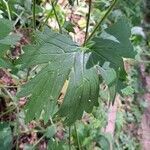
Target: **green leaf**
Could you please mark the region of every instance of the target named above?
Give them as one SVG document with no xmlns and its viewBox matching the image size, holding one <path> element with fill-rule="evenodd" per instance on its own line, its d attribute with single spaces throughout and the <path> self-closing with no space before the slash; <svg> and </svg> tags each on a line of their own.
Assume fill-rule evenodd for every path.
<svg viewBox="0 0 150 150">
<path fill-rule="evenodd" d="M 106 84 L 108 85 L 109 89 L 109 93 L 111 100 L 112 101 L 113 101 L 116 95 L 116 88 L 118 87 L 116 87 L 118 79 L 116 72 L 114 69 L 109 67 L 110 63 L 106 62 L 107 63 L 104 63 L 103 67 L 98 67 L 99 72 Z"/>
<path fill-rule="evenodd" d="M 106 62 L 106 64 L 105 62 L 103 66 L 98 68 L 101 75 L 108 86 L 113 84 L 115 81 L 117 77 L 117 75 L 114 69 L 109 67 L 110 63 L 108 62 Z"/>
<path fill-rule="evenodd" d="M 13 33 L 9 33 L 12 31 L 13 31 L 13 23 L 11 21 L 4 19 L 0 19 L 0 67 L 7 68 L 12 68 L 12 65 L 5 55 L 7 51 L 8 51 L 10 47 L 14 45 L 20 40 L 21 36 L 17 34 Z"/>
<path fill-rule="evenodd" d="M 34 148 L 33 145 L 25 144 L 24 146 L 24 150 L 35 150 L 35 146 Z"/>
<path fill-rule="evenodd" d="M 90 112 L 92 110 L 93 106 L 98 105 L 97 98 L 98 100 L 99 82 L 98 75 L 95 68 L 86 69 L 86 64 L 89 58 L 89 54 L 81 52 L 81 48 L 76 45 L 72 40 L 67 37 L 53 32 L 48 29 L 43 33 L 37 32 L 36 38 L 37 44 L 28 46 L 24 49 L 25 53 L 19 61 L 22 65 L 22 68 L 28 67 L 39 64 L 45 64 L 45 66 L 38 74 L 38 75 L 21 88 L 23 89 L 18 93 L 18 97 L 21 97 L 31 95 L 30 100 L 26 107 L 26 117 L 27 121 L 34 119 L 38 119 L 44 109 L 43 116 L 51 116 L 50 107 L 55 102 L 55 106 L 58 98 L 60 94 L 62 88 L 66 80 L 68 79 L 69 83 L 66 95 L 65 96 L 64 101 L 59 111 L 59 114 L 66 117 L 66 122 L 69 124 L 73 123 L 77 119 L 81 118 L 84 111 Z"/>
<path fill-rule="evenodd" d="M 1 67 L 6 68 L 12 68 L 12 64 L 7 60 L 3 58 L 0 58 L 0 68 L 3 68 Z"/>
<path fill-rule="evenodd" d="M 97 140 L 98 145 L 100 146 L 102 150 L 108 150 L 112 149 L 112 145 L 111 142 L 112 144 L 112 139 L 111 135 L 107 134 L 103 134 L 99 135 L 99 136 Z"/>
<path fill-rule="evenodd" d="M 122 89 L 122 93 L 127 96 L 132 95 L 134 93 L 134 89 L 130 86 L 125 87 L 127 88 Z"/>
<path fill-rule="evenodd" d="M 93 67 L 89 69 L 86 68 L 86 65 L 89 58 L 89 54 L 79 53 L 77 53 L 75 57 L 74 64 L 73 68 L 70 75 L 69 85 L 64 99 L 64 102 L 59 112 L 62 116 L 66 116 L 66 120 L 68 124 L 70 124 L 74 123 L 74 121 L 82 117 L 83 111 L 89 112 L 89 114 L 92 110 L 93 106 L 98 106 L 98 100 L 97 102 L 99 91 L 99 80 L 95 67 Z"/>
<path fill-rule="evenodd" d="M 54 136 L 56 132 L 56 128 L 55 125 L 53 125 L 49 126 L 46 130 L 45 135 L 47 138 L 50 138 Z"/>
<path fill-rule="evenodd" d="M 6 123 L 0 122 L 0 149 L 5 150 L 11 150 L 12 148 L 12 134 L 10 126 Z"/>
<path fill-rule="evenodd" d="M 123 68 L 123 64 L 122 57 L 133 57 L 134 54 L 132 46 L 129 40 L 129 32 L 130 28 L 126 24 L 126 22 L 121 20 L 110 28 L 106 30 L 108 34 L 112 34 L 105 39 L 102 37 L 97 37 L 93 39 L 95 43 L 91 48 L 91 52 L 84 52 L 83 49 L 76 44 L 68 37 L 64 35 L 53 32 L 47 28 L 42 32 L 37 32 L 35 36 L 35 44 L 29 45 L 24 48 L 24 53 L 18 61 L 22 69 L 28 68 L 37 65 L 41 65 L 42 69 L 35 77 L 26 84 L 22 86 L 21 90 L 18 94 L 18 97 L 29 96 L 29 100 L 25 108 L 26 116 L 26 120 L 30 121 L 34 119 L 38 119 L 42 116 L 46 116 L 43 121 L 47 122 L 49 117 L 54 114 L 50 108 L 55 107 L 60 94 L 64 84 L 67 79 L 69 82 L 62 105 L 60 107 L 58 114 L 65 117 L 65 122 L 69 125 L 75 122 L 76 120 L 81 118 L 84 111 L 88 112 L 92 111 L 93 106 L 98 106 L 99 84 L 100 82 L 97 68 L 97 64 L 103 65 L 104 61 L 109 61 L 111 66 L 117 70 L 120 68 Z M 126 32 L 121 32 L 123 28 Z"/>
<path fill-rule="evenodd" d="M 0 39 L 2 39 L 8 35 L 13 29 L 13 23 L 11 21 L 1 18 L 0 19 Z"/>
<path fill-rule="evenodd" d="M 55 141 L 51 140 L 48 142 L 48 150 L 65 150 L 64 145 L 64 143 L 60 142 L 59 143 Z"/>
<path fill-rule="evenodd" d="M 74 28 L 75 25 L 68 21 L 65 21 L 64 25 L 63 26 L 68 32 L 72 32 L 75 33 Z"/>
<path fill-rule="evenodd" d="M 92 53 L 90 60 L 91 59 L 92 59 L 94 64 L 98 64 L 97 63 L 102 66 L 105 61 L 111 62 L 110 63 L 110 67 L 113 67 L 117 72 L 119 67 L 120 68 L 123 69 L 124 67 L 122 58 L 134 58 L 136 53 L 134 52 L 133 47 L 129 39 L 130 37 L 130 28 L 128 24 L 126 23 L 126 19 L 122 18 L 124 19 L 121 19 L 116 23 L 109 28 L 108 27 L 105 31 L 105 34 L 102 34 L 92 39 L 94 43 L 92 47 L 91 45 Z"/>
<path fill-rule="evenodd" d="M 0 40 L 0 44 L 9 45 L 11 46 L 12 44 L 12 46 L 16 44 L 16 42 L 20 40 L 21 36 L 13 33 L 14 34 L 11 34 L 7 36 Z"/>
</svg>

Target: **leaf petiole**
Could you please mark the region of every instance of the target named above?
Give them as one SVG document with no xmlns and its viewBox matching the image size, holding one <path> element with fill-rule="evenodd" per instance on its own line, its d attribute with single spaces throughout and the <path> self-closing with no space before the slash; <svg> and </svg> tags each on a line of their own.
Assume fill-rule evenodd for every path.
<svg viewBox="0 0 150 150">
<path fill-rule="evenodd" d="M 89 37 L 87 39 L 84 45 L 90 41 L 91 39 L 92 37 L 93 39 L 93 35 L 94 36 L 96 32 L 99 27 L 107 17 L 110 13 L 116 4 L 118 0 L 114 0 L 112 4 L 104 15 L 101 19 L 96 25 L 93 31 Z"/>
</svg>

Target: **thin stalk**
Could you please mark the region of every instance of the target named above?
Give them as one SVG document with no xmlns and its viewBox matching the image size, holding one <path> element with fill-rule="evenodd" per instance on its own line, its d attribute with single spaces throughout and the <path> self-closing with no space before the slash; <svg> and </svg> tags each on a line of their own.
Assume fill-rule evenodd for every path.
<svg viewBox="0 0 150 150">
<path fill-rule="evenodd" d="M 20 116 L 19 115 L 20 111 L 19 110 L 17 98 L 11 95 L 11 94 L 6 88 L 2 88 L 2 89 L 10 98 L 10 100 L 11 98 L 14 103 L 16 108 L 17 113 L 16 111 L 16 123 L 17 121 L 16 129 L 20 129 L 19 128 L 19 123 L 20 125 L 19 118 Z M 19 137 L 20 133 L 19 135 L 19 130 L 18 130 L 17 134 L 18 134 L 16 141 L 16 149 L 18 149 L 19 145 Z"/>
<path fill-rule="evenodd" d="M 74 127 L 77 140 L 78 148 L 80 150 L 82 150 L 81 147 L 78 135 L 77 130 L 77 128 L 75 124 L 74 123 Z"/>
<path fill-rule="evenodd" d="M 32 133 L 32 132 L 36 133 L 40 133 L 47 132 L 45 130 L 41 130 L 29 129 L 31 130 L 24 131 L 20 131 L 20 134 Z"/>
<path fill-rule="evenodd" d="M 79 0 L 77 0 L 77 7 L 79 4 Z"/>
<path fill-rule="evenodd" d="M 145 56 L 150 56 L 150 53 L 142 53 L 144 54 L 139 54 Z"/>
<path fill-rule="evenodd" d="M 150 64 L 150 61 L 138 60 L 136 61 L 140 63 Z"/>
<path fill-rule="evenodd" d="M 9 97 L 15 104 L 16 106 L 17 99 L 14 95 L 13 97 L 10 92 L 4 87 L 2 89 Z"/>
<path fill-rule="evenodd" d="M 17 112 L 16 117 L 17 126 L 16 124 L 17 127 L 15 128 L 19 129 L 19 123 L 20 125 L 19 116 L 20 111 L 19 113 L 19 108 L 16 102 L 16 106 L 17 110 L 16 108 Z M 16 141 L 17 139 L 16 145 L 16 149 L 18 150 L 19 148 L 19 141 L 20 135 L 20 131 L 18 130 L 17 134 L 18 134 L 17 138 Z"/>
<path fill-rule="evenodd" d="M 0 115 L 0 118 L 9 113 L 15 110 L 16 108 L 17 107 L 12 107 L 14 108 L 9 109 L 5 112 Z"/>
<path fill-rule="evenodd" d="M 44 22 L 42 23 L 41 24 L 40 26 L 39 24 L 39 28 L 43 28 L 46 24 L 47 23 L 49 18 L 50 18 L 52 10 L 51 9 L 47 16 Z M 58 1 L 56 1 L 54 5 L 56 6 Z"/>
<path fill-rule="evenodd" d="M 27 83 L 30 73 L 31 69 L 30 67 L 27 71 L 27 75 L 25 80 Z"/>
<path fill-rule="evenodd" d="M 12 20 L 11 17 L 10 9 L 8 4 L 9 3 L 4 0 L 2 1 L 5 3 L 8 15 L 9 20 Z"/>
<path fill-rule="evenodd" d="M 71 127 L 69 125 L 69 150 L 71 150 Z"/>
<path fill-rule="evenodd" d="M 17 18 L 13 25 L 15 27 L 18 21 L 22 19 L 21 18 L 24 12 L 24 9 L 20 14 L 19 16 L 17 13 L 13 12 L 11 12 L 17 16 Z"/>
<path fill-rule="evenodd" d="M 114 7 L 118 0 L 114 0 L 112 4 L 102 18 L 96 25 L 93 31 L 86 41 L 87 44 L 90 39 L 91 41 L 92 36 L 93 37 L 97 30 L 100 26 L 110 13 Z"/>
<path fill-rule="evenodd" d="M 86 31 L 84 40 L 84 44 L 82 45 L 85 45 L 88 34 L 89 26 L 90 20 L 91 10 L 92 0 L 89 0 L 89 6 L 87 20 L 86 27 Z"/>
<path fill-rule="evenodd" d="M 58 18 L 57 14 L 53 0 L 51 0 L 52 8 L 53 9 L 56 20 L 59 27 L 59 32 L 62 33 L 62 30 L 59 19 Z"/>
<path fill-rule="evenodd" d="M 45 135 L 43 135 L 32 147 L 33 150 L 41 141 L 42 140 L 44 139 Z"/>
<path fill-rule="evenodd" d="M 36 0 L 33 0 L 33 7 L 32 12 L 33 10 L 32 14 L 33 12 L 33 29 L 36 30 L 36 19 L 35 10 L 36 4 Z"/>
<path fill-rule="evenodd" d="M 43 21 L 43 25 L 42 23 L 39 28 L 43 28 L 45 26 L 49 19 L 51 15 L 51 12 L 53 11 L 50 11 L 47 16 L 44 22 Z"/>
<path fill-rule="evenodd" d="M 12 86 L 6 85 L 1 85 L 0 83 L 0 88 L 17 88 L 19 86 L 17 85 Z"/>
</svg>

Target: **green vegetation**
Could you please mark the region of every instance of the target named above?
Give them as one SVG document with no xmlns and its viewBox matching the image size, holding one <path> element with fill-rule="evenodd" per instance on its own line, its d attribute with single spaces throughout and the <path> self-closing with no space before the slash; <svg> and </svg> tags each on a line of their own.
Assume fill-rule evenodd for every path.
<svg viewBox="0 0 150 150">
<path fill-rule="evenodd" d="M 142 10 L 144 6 L 141 1 L 134 0 L 130 1 L 126 0 L 90 0 L 86 1 L 74 0 L 60 0 L 56 1 L 52 0 L 1 0 L 0 3 L 0 136 L 0 149 L 5 150 L 13 149 L 66 150 L 127 150 L 142 149 L 138 132 L 140 126 L 142 115 L 147 106 L 147 101 L 142 100 L 144 94 L 148 92 L 146 85 L 143 85 L 144 71 L 149 74 L 149 53 L 148 49 L 150 45 L 149 40 L 149 32 L 140 27 L 141 21 L 145 26 Z M 142 73 L 141 64 L 143 64 L 145 69 Z M 148 25 L 146 24 L 146 30 Z"/>
</svg>

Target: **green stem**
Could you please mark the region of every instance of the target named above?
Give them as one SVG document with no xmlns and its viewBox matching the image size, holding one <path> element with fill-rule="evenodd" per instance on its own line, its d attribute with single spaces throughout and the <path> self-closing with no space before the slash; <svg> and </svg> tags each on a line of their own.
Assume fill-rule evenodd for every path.
<svg viewBox="0 0 150 150">
<path fill-rule="evenodd" d="M 114 7 L 118 0 L 114 0 L 112 4 L 102 18 L 96 25 L 93 31 L 86 41 L 87 44 L 90 39 L 91 41 L 92 36 L 93 37 L 97 30 L 100 26 L 110 13 Z"/>
<path fill-rule="evenodd" d="M 91 10 L 92 0 L 89 0 L 89 6 L 87 20 L 86 27 L 86 31 L 84 40 L 84 44 L 82 45 L 85 45 L 87 39 L 89 27 L 90 19 Z"/>
<path fill-rule="evenodd" d="M 32 9 L 33 13 L 33 29 L 36 30 L 36 17 L 35 12 L 36 0 L 33 0 L 33 11 Z"/>
<path fill-rule="evenodd" d="M 19 112 L 20 114 L 19 109 L 17 99 L 16 97 L 12 96 L 10 92 L 5 88 L 2 88 L 2 89 L 10 98 L 10 100 L 11 98 L 14 103 L 16 108 L 17 113 L 16 111 L 16 122 L 17 124 L 15 128 L 17 128 L 15 129 L 19 129 L 19 123 L 20 125 L 19 118 Z M 19 137 L 20 133 L 19 135 L 19 130 L 18 130 L 17 135 L 18 135 L 16 141 L 16 149 L 18 149 L 19 145 Z"/>
<path fill-rule="evenodd" d="M 9 109 L 5 112 L 0 115 L 0 118 L 9 113 L 15 110 L 16 108 L 17 107 L 12 107 L 14 108 Z"/>
<path fill-rule="evenodd" d="M 53 0 L 51 0 L 52 8 L 53 9 L 56 20 L 59 27 L 59 32 L 62 33 L 62 30 L 59 19 L 58 18 L 57 14 Z"/>
<path fill-rule="evenodd" d="M 150 61 L 145 61 L 147 60 L 143 61 L 145 60 L 138 60 L 135 62 L 141 63 L 150 64 Z"/>
<path fill-rule="evenodd" d="M 12 20 L 11 17 L 10 9 L 8 4 L 9 3 L 4 0 L 2 1 L 5 3 L 8 15 L 9 20 Z"/>
<path fill-rule="evenodd" d="M 40 25 L 39 28 L 43 28 L 45 26 L 49 19 L 51 15 L 51 11 L 50 11 L 47 16 L 44 22 L 42 22 L 44 23 Z"/>
<path fill-rule="evenodd" d="M 51 16 L 52 11 L 51 9 L 47 16 L 44 22 L 39 25 L 39 28 L 43 28 L 46 24 Z M 58 1 L 56 1 L 54 5 L 55 6 L 56 6 Z"/>
<path fill-rule="evenodd" d="M 21 18 L 24 12 L 24 10 L 18 15 L 17 13 L 13 12 L 11 12 L 17 16 L 17 18 L 14 23 L 13 26 L 15 27 L 18 21 L 22 19 Z"/>
<path fill-rule="evenodd" d="M 25 81 L 27 82 L 28 81 L 31 69 L 30 67 L 27 71 L 27 75 Z"/>
<path fill-rule="evenodd" d="M 74 127 L 77 140 L 78 148 L 80 150 L 82 150 L 81 147 L 78 135 L 77 130 L 77 128 L 75 124 L 74 123 Z"/>
<path fill-rule="evenodd" d="M 45 136 L 44 134 L 32 147 L 33 150 L 41 141 L 41 139 L 42 141 Z"/>
<path fill-rule="evenodd" d="M 71 127 L 69 125 L 69 150 L 71 150 Z"/>
<path fill-rule="evenodd" d="M 14 95 L 13 97 L 10 92 L 4 87 L 2 89 L 9 97 L 16 105 L 17 99 Z"/>
</svg>

